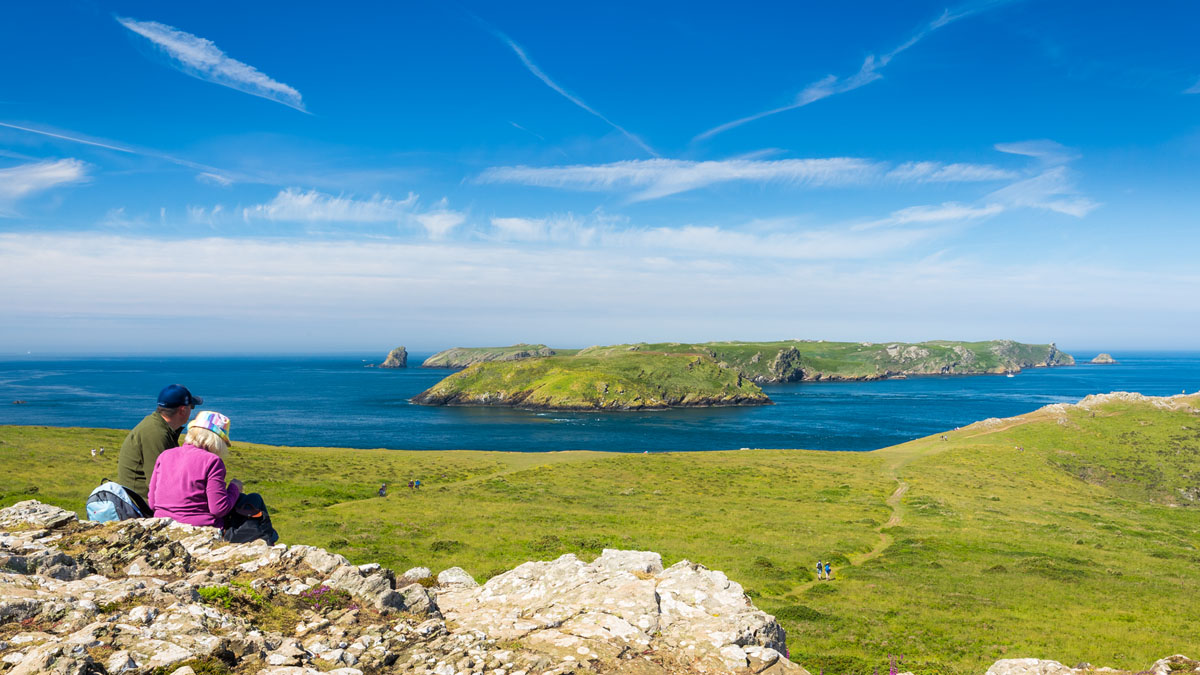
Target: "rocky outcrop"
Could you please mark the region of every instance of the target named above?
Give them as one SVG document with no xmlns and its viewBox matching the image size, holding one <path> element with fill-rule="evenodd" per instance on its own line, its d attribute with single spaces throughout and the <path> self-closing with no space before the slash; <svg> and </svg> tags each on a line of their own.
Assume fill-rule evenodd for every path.
<svg viewBox="0 0 1200 675">
<path fill-rule="evenodd" d="M 754 608 L 741 587 L 721 573 L 684 560 L 664 570 L 658 553 L 608 550 L 590 564 L 568 554 L 549 562 L 530 562 L 491 579 L 482 586 L 439 593 L 438 602 L 447 619 L 467 629 L 481 631 L 498 640 L 516 640 L 559 658 L 617 665 L 637 654 L 656 653 L 669 672 L 691 669 L 708 672 L 799 673 L 803 670 L 786 659 L 786 635 L 774 618 Z"/>
<path fill-rule="evenodd" d="M 1116 364 L 1118 363 L 1110 354 L 1106 353 L 1100 353 L 1094 358 L 1089 363 L 1096 364 Z"/>
<path fill-rule="evenodd" d="M 1129 672 L 1108 668 L 1099 668 L 1087 663 L 1082 663 L 1070 668 L 1056 661 L 1031 658 L 1000 659 L 986 671 L 985 675 L 1096 675 L 1102 673 L 1109 673 L 1116 675 Z M 1156 661 L 1149 669 L 1141 671 L 1137 675 L 1191 675 L 1200 674 L 1200 661 L 1196 661 L 1182 655 L 1174 655 Z"/>
<path fill-rule="evenodd" d="M 740 586 L 720 573 L 686 561 L 664 570 L 657 553 L 607 550 L 591 564 L 567 555 L 554 561 L 526 563 L 479 586 L 465 571 L 453 567 L 434 578 L 426 567 L 398 574 L 377 564 L 353 565 L 340 555 L 307 545 L 225 544 L 215 529 L 182 525 L 166 519 L 142 519 L 102 525 L 78 521 L 73 512 L 27 500 L 0 511 L 0 668 L 11 674 L 184 673 L 224 669 L 269 675 L 394 673 L 453 674 L 613 673 L 655 675 L 670 673 L 808 674 L 786 658 L 785 635 L 774 618 L 754 608 Z"/>
<path fill-rule="evenodd" d="M 407 368 L 407 352 L 405 346 L 400 346 L 390 351 L 384 362 L 379 365 L 380 368 Z"/>
<path fill-rule="evenodd" d="M 498 361 L 512 361 L 542 357 L 553 356 L 557 353 L 543 344 L 531 344 L 519 343 L 508 347 L 480 348 L 465 348 L 459 347 L 441 351 L 425 360 L 420 367 L 431 368 L 465 368 L 480 363 Z"/>
</svg>

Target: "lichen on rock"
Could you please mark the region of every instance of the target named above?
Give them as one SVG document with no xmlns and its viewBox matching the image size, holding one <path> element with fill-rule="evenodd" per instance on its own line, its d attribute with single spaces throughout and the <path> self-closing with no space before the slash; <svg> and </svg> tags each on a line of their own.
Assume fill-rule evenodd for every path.
<svg viewBox="0 0 1200 675">
<path fill-rule="evenodd" d="M 216 529 L 178 524 L 167 519 L 139 519 L 101 525 L 78 521 L 73 512 L 30 500 L 0 510 L 0 661 L 12 674 L 181 673 L 213 670 L 280 675 L 394 673 L 446 674 L 495 672 L 516 673 L 757 673 L 807 675 L 806 671 L 783 657 L 785 635 L 774 618 L 754 608 L 740 586 L 719 573 L 685 561 L 664 570 L 658 553 L 609 550 L 590 564 L 569 555 L 550 562 L 529 562 L 479 585 L 461 568 L 444 569 L 431 589 L 419 582 L 432 576 L 428 568 L 415 568 L 401 575 L 377 564 L 354 565 L 338 554 L 304 545 L 228 544 Z"/>
</svg>

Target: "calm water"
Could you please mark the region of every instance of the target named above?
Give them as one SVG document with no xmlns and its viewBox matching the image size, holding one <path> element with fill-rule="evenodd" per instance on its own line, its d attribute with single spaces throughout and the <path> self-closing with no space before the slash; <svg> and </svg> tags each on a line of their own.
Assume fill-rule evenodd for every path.
<svg viewBox="0 0 1200 675">
<path fill-rule="evenodd" d="M 380 355 L 292 357 L 106 358 L 0 361 L 0 424 L 129 428 L 153 409 L 156 394 L 166 383 L 181 382 L 207 401 L 203 407 L 230 415 L 234 440 L 301 446 L 316 446 L 543 451 L 582 449 L 626 452 L 733 449 L 743 447 L 787 447 L 832 450 L 870 450 L 989 418 L 1020 414 L 1049 403 L 1074 402 L 1088 394 L 1122 390 L 1161 396 L 1200 390 L 1200 353 L 1115 354 L 1121 364 L 1030 370 L 1009 378 L 1001 376 L 925 377 L 862 383 L 804 383 L 764 386 L 776 406 L 628 413 L 541 413 L 504 409 L 423 407 L 407 401 L 451 372 L 432 369 L 381 370 L 362 366 Z M 419 364 L 427 355 L 413 354 L 409 360 Z M 1081 362 L 1095 355 L 1079 352 Z"/>
</svg>

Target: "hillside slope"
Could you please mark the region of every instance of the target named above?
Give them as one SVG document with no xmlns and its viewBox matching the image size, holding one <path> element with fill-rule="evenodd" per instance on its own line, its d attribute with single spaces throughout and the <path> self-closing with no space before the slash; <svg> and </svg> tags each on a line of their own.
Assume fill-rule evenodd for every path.
<svg viewBox="0 0 1200 675">
<path fill-rule="evenodd" d="M 594 356 L 630 351 L 705 353 L 722 365 L 738 370 L 743 376 L 759 383 L 772 382 L 836 380 L 868 380 L 905 375 L 962 375 L 1018 372 L 1024 368 L 1074 365 L 1074 357 L 1058 350 L 1055 344 L 1028 344 L 1007 340 L 975 342 L 935 341 L 916 343 L 869 343 L 793 340 L 772 342 L 644 343 L 587 348 L 579 354 Z"/>
<path fill-rule="evenodd" d="M 427 405 L 492 405 L 551 410 L 648 410 L 678 407 L 697 407 L 769 404 L 769 400 L 760 388 L 734 371 L 721 367 L 705 355 L 653 354 L 645 352 L 621 352 L 594 357 L 582 355 L 480 363 L 448 377 L 412 399 L 416 403 Z"/>
<path fill-rule="evenodd" d="M 904 654 L 901 668 L 922 675 L 982 673 L 996 659 L 1031 656 L 1137 670 L 1165 654 L 1195 651 L 1200 612 L 1200 544 L 1200 395 L 1159 399 L 1117 394 L 1085 400 L 1082 406 L 1055 405 L 1015 418 L 991 420 L 870 453 L 773 450 L 662 454 L 431 452 L 276 447 L 239 443 L 232 452 L 229 475 L 246 479 L 247 488 L 264 494 L 284 540 L 327 547 L 359 563 L 378 561 L 395 568 L 461 566 L 481 581 L 523 562 L 574 553 L 588 560 L 606 547 L 660 551 L 667 565 L 686 558 L 726 572 L 787 629 L 792 658 L 814 673 L 886 673 L 888 654 Z M 88 447 L 118 447 L 123 431 L 0 426 L 0 506 L 33 497 L 77 510 L 98 480 L 114 473 L 116 457 L 90 459 Z M 397 485 L 418 477 L 427 487 L 374 497 L 379 482 Z M 817 559 L 833 561 L 834 581 L 816 581 L 811 570 Z"/>
</svg>

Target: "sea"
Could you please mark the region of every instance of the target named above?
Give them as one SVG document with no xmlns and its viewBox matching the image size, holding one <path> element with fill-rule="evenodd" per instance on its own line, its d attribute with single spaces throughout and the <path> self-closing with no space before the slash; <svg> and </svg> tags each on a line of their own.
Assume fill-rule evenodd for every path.
<svg viewBox="0 0 1200 675">
<path fill-rule="evenodd" d="M 1087 364 L 1094 353 L 1077 353 L 1078 366 L 1026 370 L 1015 375 L 925 376 L 867 382 L 812 382 L 763 385 L 775 405 L 643 412 L 571 413 L 473 407 L 432 407 L 410 404 L 409 399 L 454 371 L 442 369 L 385 369 L 365 367 L 382 359 L 378 354 L 336 354 L 301 356 L 123 357 L 0 357 L 0 424 L 128 429 L 153 410 L 157 392 L 166 385 L 179 382 L 204 399 L 204 407 L 230 416 L 232 440 L 279 445 L 426 450 L 462 449 L 531 452 L 586 450 L 621 452 L 705 451 L 747 448 L 801 448 L 834 451 L 868 451 L 944 431 L 988 418 L 1014 416 L 1053 403 L 1074 403 L 1089 394 L 1123 391 L 1165 395 L 1200 391 L 1200 352 L 1115 353 L 1116 365 Z M 410 354 L 409 364 L 420 364 L 428 354 Z"/>
</svg>

